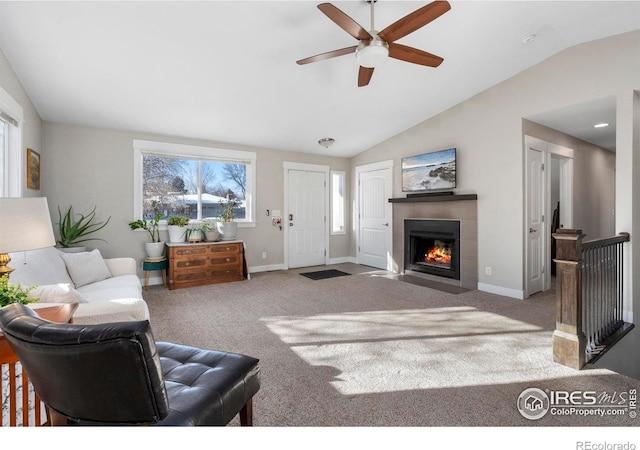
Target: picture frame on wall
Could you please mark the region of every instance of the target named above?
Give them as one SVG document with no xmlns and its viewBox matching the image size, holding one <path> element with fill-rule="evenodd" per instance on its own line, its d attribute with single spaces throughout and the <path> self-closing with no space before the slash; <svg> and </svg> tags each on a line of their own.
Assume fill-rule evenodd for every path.
<svg viewBox="0 0 640 450">
<path fill-rule="evenodd" d="M 31 189 L 40 190 L 40 154 L 28 147 L 27 152 L 27 188 Z"/>
</svg>

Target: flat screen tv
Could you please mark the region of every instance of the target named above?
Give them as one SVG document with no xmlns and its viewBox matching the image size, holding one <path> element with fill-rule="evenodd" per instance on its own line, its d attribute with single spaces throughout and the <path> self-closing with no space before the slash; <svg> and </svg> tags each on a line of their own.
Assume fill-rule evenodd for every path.
<svg viewBox="0 0 640 450">
<path fill-rule="evenodd" d="M 440 191 L 456 188 L 456 148 L 449 149 L 402 158 L 402 192 L 419 192 Z"/>
</svg>

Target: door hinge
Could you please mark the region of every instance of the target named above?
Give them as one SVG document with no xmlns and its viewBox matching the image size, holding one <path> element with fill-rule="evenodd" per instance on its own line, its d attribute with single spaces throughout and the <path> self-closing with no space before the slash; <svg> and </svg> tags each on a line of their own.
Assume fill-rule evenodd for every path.
<svg viewBox="0 0 640 450">
<path fill-rule="evenodd" d="M 541 165 L 541 170 L 544 171 L 545 169 L 545 165 L 543 162 Z"/>
<path fill-rule="evenodd" d="M 542 217 L 541 221 L 544 223 L 545 221 L 545 217 L 543 214 Z"/>
<path fill-rule="evenodd" d="M 360 252 L 360 246 L 358 246 L 358 252 Z"/>
<path fill-rule="evenodd" d="M 542 266 L 541 269 L 541 273 L 544 274 L 545 272 L 545 266 Z"/>
</svg>

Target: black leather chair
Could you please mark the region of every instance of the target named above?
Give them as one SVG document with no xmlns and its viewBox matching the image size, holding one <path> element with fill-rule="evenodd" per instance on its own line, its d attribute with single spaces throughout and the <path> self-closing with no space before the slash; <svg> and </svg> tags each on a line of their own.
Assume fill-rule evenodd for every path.
<svg viewBox="0 0 640 450">
<path fill-rule="evenodd" d="M 155 341 L 148 321 L 119 322 L 94 325 L 55 324 L 40 318 L 32 309 L 20 304 L 13 304 L 0 309 L 0 326 L 37 392 L 47 407 L 51 425 L 138 425 L 145 424 L 183 426 L 226 425 L 239 413 L 241 425 L 252 425 L 252 398 L 260 389 L 258 359 L 248 356 Z"/>
</svg>

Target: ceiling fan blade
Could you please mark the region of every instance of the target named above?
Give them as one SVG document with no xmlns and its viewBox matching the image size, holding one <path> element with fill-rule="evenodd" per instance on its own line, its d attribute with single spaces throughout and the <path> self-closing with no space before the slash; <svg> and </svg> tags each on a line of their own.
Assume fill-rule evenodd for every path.
<svg viewBox="0 0 640 450">
<path fill-rule="evenodd" d="M 320 54 L 297 61 L 297 64 L 301 65 L 332 58 L 335 57 L 344 55 L 355 52 L 358 46 L 349 47 L 324 53 Z"/>
<path fill-rule="evenodd" d="M 323 3 L 317 6 L 325 15 L 353 37 L 359 40 L 368 39 L 372 39 L 370 33 L 363 28 L 351 18 L 335 6 L 329 3 Z"/>
<path fill-rule="evenodd" d="M 420 65 L 432 67 L 437 67 L 443 62 L 443 58 L 421 50 L 396 43 L 389 44 L 389 57 Z"/>
<path fill-rule="evenodd" d="M 369 84 L 370 81 L 373 74 L 374 68 L 371 68 L 360 66 L 359 70 L 358 79 L 358 87 L 363 87 Z"/>
<path fill-rule="evenodd" d="M 427 5 L 400 19 L 387 27 L 377 35 L 388 43 L 391 43 L 413 32 L 434 20 L 451 9 L 450 4 L 446 1 L 435 1 Z"/>
</svg>

